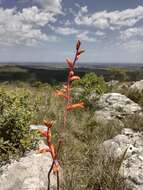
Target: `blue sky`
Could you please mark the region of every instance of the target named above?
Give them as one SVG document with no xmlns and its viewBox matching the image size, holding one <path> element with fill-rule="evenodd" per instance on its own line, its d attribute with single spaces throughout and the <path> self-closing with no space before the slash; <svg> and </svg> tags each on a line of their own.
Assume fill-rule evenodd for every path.
<svg viewBox="0 0 143 190">
<path fill-rule="evenodd" d="M 143 63 L 143 0 L 0 0 L 0 62 L 64 62 L 65 58 L 68 57 L 73 56 L 74 46 L 77 39 L 81 39 L 83 48 L 87 51 L 82 57 L 80 62 L 104 63 L 108 62 L 109 63 Z"/>
</svg>

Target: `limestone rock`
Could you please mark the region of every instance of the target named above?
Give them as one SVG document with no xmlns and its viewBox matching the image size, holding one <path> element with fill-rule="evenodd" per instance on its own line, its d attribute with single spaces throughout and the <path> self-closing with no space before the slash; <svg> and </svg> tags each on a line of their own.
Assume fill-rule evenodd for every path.
<svg viewBox="0 0 143 190">
<path fill-rule="evenodd" d="M 124 95 L 117 93 L 108 93 L 103 95 L 102 95 L 97 103 L 97 107 L 95 112 L 95 116 L 97 120 L 98 121 L 102 121 L 100 122 L 107 121 L 107 122 L 109 121 L 118 119 L 119 120 L 123 118 L 128 115 L 132 115 L 132 114 L 141 112 L 141 107 L 137 104 L 135 103 Z"/>
<path fill-rule="evenodd" d="M 135 91 L 142 92 L 143 90 L 143 80 L 142 80 L 135 82 L 129 89 L 129 91 Z"/>
<path fill-rule="evenodd" d="M 19 161 L 15 161 L 12 163 L 7 165 L 2 168 L 1 167 L 2 173 L 0 176 L 0 189 L 3 190 L 47 190 L 47 183 L 48 185 L 47 175 L 52 162 L 52 161 L 51 157 L 49 153 L 41 154 L 37 154 L 37 153 L 33 151 L 29 152 L 26 156 L 21 158 Z M 56 177 L 52 172 L 51 179 L 51 190 L 54 190 L 56 186 Z M 46 146 L 41 140 L 40 147 Z"/>
<path fill-rule="evenodd" d="M 122 133 L 119 135 L 118 135 L 112 139 L 105 141 L 103 144 L 108 153 L 109 154 L 115 158 L 115 159 L 121 157 L 126 150 L 125 158 L 120 169 L 120 175 L 126 179 L 126 182 L 128 189 L 133 190 L 142 190 L 143 188 L 143 133 L 141 132 L 134 132 L 130 129 L 123 129 Z"/>
</svg>

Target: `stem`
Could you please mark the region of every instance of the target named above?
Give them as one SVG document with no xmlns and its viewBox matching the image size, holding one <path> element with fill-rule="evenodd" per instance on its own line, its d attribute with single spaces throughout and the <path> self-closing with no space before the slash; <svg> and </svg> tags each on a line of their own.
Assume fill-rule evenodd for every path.
<svg viewBox="0 0 143 190">
<path fill-rule="evenodd" d="M 54 161 L 53 161 L 49 171 L 48 174 L 48 186 L 47 190 L 50 190 L 50 175 L 52 171 L 54 163 Z"/>
<path fill-rule="evenodd" d="M 67 125 L 67 116 L 68 118 L 67 106 L 70 102 L 70 94 L 71 90 L 70 92 L 71 87 L 70 80 L 70 70 L 68 74 L 67 87 L 67 94 L 66 94 L 68 98 L 65 104 L 64 117 L 64 129 Z M 78 49 L 77 51 L 76 49 L 76 51 L 73 63 L 73 69 L 77 60 Z"/>
<path fill-rule="evenodd" d="M 57 190 L 61 189 L 60 188 L 60 181 L 59 176 L 59 172 L 57 172 Z"/>
</svg>

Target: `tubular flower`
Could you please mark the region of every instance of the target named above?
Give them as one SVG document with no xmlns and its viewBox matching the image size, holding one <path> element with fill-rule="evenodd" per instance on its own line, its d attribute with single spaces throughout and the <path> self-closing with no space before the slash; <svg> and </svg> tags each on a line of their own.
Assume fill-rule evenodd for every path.
<svg viewBox="0 0 143 190">
<path fill-rule="evenodd" d="M 44 125 L 45 125 L 49 128 L 52 128 L 54 123 L 54 121 L 45 120 L 43 121 Z"/>
<path fill-rule="evenodd" d="M 59 172 L 60 166 L 58 160 L 56 160 L 54 161 L 53 170 L 54 174 L 58 172 Z"/>
<path fill-rule="evenodd" d="M 78 50 L 79 49 L 81 44 L 80 40 L 79 39 L 76 45 L 76 49 Z"/>
<path fill-rule="evenodd" d="M 69 98 L 64 94 L 64 92 L 57 90 L 55 94 L 56 96 L 60 96 L 65 98 L 65 99 Z"/>
<path fill-rule="evenodd" d="M 73 109 L 84 108 L 84 102 L 79 102 L 81 103 L 71 104 L 67 106 L 67 110 L 69 111 Z"/>
<path fill-rule="evenodd" d="M 86 51 L 83 49 L 82 49 L 78 51 L 77 55 L 80 55 Z"/>
<path fill-rule="evenodd" d="M 77 55 L 76 58 L 77 61 L 80 57 L 80 55 Z"/>
<path fill-rule="evenodd" d="M 63 85 L 63 88 L 67 91 L 68 88 L 67 85 Z"/>
<path fill-rule="evenodd" d="M 80 77 L 78 76 L 72 76 L 71 78 L 70 76 L 70 81 L 76 80 L 80 80 Z"/>
<path fill-rule="evenodd" d="M 74 72 L 72 71 L 70 71 L 69 75 L 72 76 L 74 75 Z"/>
<path fill-rule="evenodd" d="M 66 90 L 64 89 L 59 90 L 64 93 L 66 93 Z"/>
<path fill-rule="evenodd" d="M 73 69 L 74 64 L 72 60 L 68 58 L 67 57 L 66 61 L 68 65 L 69 68 L 72 69 Z"/>
</svg>

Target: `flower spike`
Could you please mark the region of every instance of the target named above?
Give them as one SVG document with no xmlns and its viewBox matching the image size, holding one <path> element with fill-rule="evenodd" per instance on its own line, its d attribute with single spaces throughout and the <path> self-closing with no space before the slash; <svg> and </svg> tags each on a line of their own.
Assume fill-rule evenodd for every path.
<svg viewBox="0 0 143 190">
<path fill-rule="evenodd" d="M 60 96 L 65 98 L 66 100 L 68 98 L 64 93 L 61 89 L 61 91 L 57 90 L 55 94 L 56 96 Z"/>
<path fill-rule="evenodd" d="M 73 63 L 71 59 L 67 58 L 66 61 L 68 65 L 69 68 L 72 69 L 73 69 L 74 64 Z"/>
<path fill-rule="evenodd" d="M 76 46 L 76 50 L 78 50 L 79 49 L 81 44 L 80 40 L 78 40 Z"/>
<path fill-rule="evenodd" d="M 78 51 L 77 55 L 80 55 L 86 51 L 84 49 L 80 49 L 82 50 Z"/>
<path fill-rule="evenodd" d="M 69 111 L 73 109 L 84 108 L 84 102 L 79 102 L 81 103 L 71 104 L 67 106 L 67 110 Z"/>
<path fill-rule="evenodd" d="M 74 76 L 70 78 L 70 81 L 76 80 L 80 80 L 80 77 L 78 76 Z"/>
<path fill-rule="evenodd" d="M 52 128 L 54 123 L 54 121 L 45 120 L 43 121 L 44 125 L 45 125 L 49 128 Z"/>
</svg>

